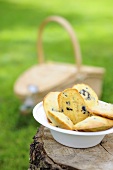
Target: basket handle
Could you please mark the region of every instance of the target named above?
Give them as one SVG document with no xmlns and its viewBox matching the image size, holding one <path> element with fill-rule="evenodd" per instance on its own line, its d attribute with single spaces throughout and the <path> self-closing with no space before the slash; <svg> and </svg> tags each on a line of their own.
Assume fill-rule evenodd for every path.
<svg viewBox="0 0 113 170">
<path fill-rule="evenodd" d="M 77 40 L 77 38 L 74 31 L 69 22 L 65 19 L 61 17 L 57 16 L 49 16 L 51 17 L 47 17 L 41 24 L 39 28 L 38 40 L 37 45 L 38 55 L 38 59 L 39 63 L 44 63 L 44 55 L 42 45 L 42 35 L 44 28 L 46 25 L 48 23 L 52 21 L 56 22 L 58 23 L 66 29 L 69 34 L 69 35 L 71 39 L 72 44 L 74 52 L 74 58 L 76 63 L 77 71 L 80 72 L 80 68 L 82 63 L 81 57 L 81 53 L 79 44 Z"/>
</svg>

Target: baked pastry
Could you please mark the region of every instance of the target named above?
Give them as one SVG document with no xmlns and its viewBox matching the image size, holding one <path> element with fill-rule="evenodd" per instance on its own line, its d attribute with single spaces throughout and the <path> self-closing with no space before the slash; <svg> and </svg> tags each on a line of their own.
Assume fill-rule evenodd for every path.
<svg viewBox="0 0 113 170">
<path fill-rule="evenodd" d="M 88 113 L 87 107 L 84 100 L 80 94 L 76 89 L 68 88 L 61 92 L 60 93 L 58 96 L 59 111 L 64 113 L 64 114 L 70 118 L 73 123 L 74 124 L 75 124 L 83 120 L 89 116 L 89 111 Z"/>
<path fill-rule="evenodd" d="M 52 122 L 51 125 L 61 128 L 69 130 L 73 130 L 73 124 L 71 120 L 64 114 L 62 112 L 52 111 L 48 111 L 48 116 L 47 116 L 50 121 Z"/>
<path fill-rule="evenodd" d="M 43 104 L 46 115 L 48 115 L 48 111 L 53 111 L 51 110 L 58 111 L 59 111 L 58 100 L 57 99 L 60 92 L 51 92 L 49 93 L 45 96 L 43 100 Z"/>
<path fill-rule="evenodd" d="M 85 84 L 77 84 L 70 88 L 63 90 L 65 91 L 59 92 L 51 92 L 46 95 L 43 100 L 43 104 L 46 115 L 48 120 L 51 125 L 57 127 L 70 130 L 74 130 L 88 132 L 94 132 L 99 131 L 106 130 L 112 127 L 113 127 L 113 104 L 108 103 L 98 100 L 98 98 L 96 94 L 92 89 L 92 88 Z"/>
<path fill-rule="evenodd" d="M 84 120 L 80 122 L 73 126 L 75 127 L 72 127 L 76 130 L 80 131 L 89 132 L 93 132 L 106 130 L 112 127 L 113 127 L 113 120 L 108 119 L 103 117 L 97 116 L 93 116 L 89 117 Z"/>
<path fill-rule="evenodd" d="M 113 119 L 113 104 L 107 103 L 102 101 L 98 101 L 98 104 L 89 109 L 92 114 L 97 115 L 111 119 Z"/>
<path fill-rule="evenodd" d="M 98 96 L 97 95 L 91 87 L 85 84 L 77 84 L 72 87 L 73 88 L 78 90 L 78 91 L 84 99 L 89 108 L 93 107 L 91 106 L 97 105 L 98 101 Z"/>
</svg>

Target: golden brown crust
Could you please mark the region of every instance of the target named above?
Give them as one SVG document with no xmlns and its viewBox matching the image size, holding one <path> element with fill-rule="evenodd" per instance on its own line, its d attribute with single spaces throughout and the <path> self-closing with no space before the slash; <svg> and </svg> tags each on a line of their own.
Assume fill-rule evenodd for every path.
<svg viewBox="0 0 113 170">
<path fill-rule="evenodd" d="M 60 112 L 62 112 L 71 119 L 71 120 L 75 125 L 78 121 L 79 122 L 83 120 L 87 117 L 89 116 L 89 112 L 87 111 L 87 107 L 85 103 L 83 98 L 82 97 L 76 89 L 69 88 L 67 89 L 66 89 L 59 94 L 58 96 L 58 100 L 59 108 Z"/>
<path fill-rule="evenodd" d="M 108 103 L 101 101 L 100 101 L 97 103 L 99 104 L 89 109 L 90 112 L 94 115 L 96 115 L 111 119 L 113 119 L 113 104 Z"/>
<path fill-rule="evenodd" d="M 81 95 L 85 101 L 89 108 L 90 108 L 98 103 L 98 96 L 97 95 L 91 87 L 85 84 L 77 84 L 72 87 L 72 88 L 76 89 Z"/>
<path fill-rule="evenodd" d="M 75 130 L 89 132 L 94 132 L 99 131 L 106 130 L 112 127 L 113 127 L 113 104 L 111 104 L 101 101 L 99 101 L 97 96 L 93 90 L 87 85 L 83 84 L 78 84 L 74 86 L 72 87 L 74 88 L 68 88 L 61 92 L 51 92 L 46 95 L 43 100 L 43 104 L 46 115 L 50 124 L 57 127 L 70 130 Z"/>
<path fill-rule="evenodd" d="M 49 92 L 44 98 L 43 100 L 43 104 L 46 115 L 48 114 L 48 111 L 54 110 L 59 111 L 58 100 L 57 99 L 60 92 Z"/>
<path fill-rule="evenodd" d="M 100 131 L 109 129 L 109 128 L 113 127 L 113 120 L 112 120 L 98 116 L 93 116 L 89 117 L 84 120 L 80 122 L 75 125 L 74 124 L 74 129 L 79 131 L 92 132 Z"/>
<path fill-rule="evenodd" d="M 69 130 L 73 130 L 73 123 L 72 122 L 67 116 L 60 112 L 52 111 L 48 111 L 48 117 L 51 121 L 53 126 L 59 127 L 65 129 Z"/>
</svg>

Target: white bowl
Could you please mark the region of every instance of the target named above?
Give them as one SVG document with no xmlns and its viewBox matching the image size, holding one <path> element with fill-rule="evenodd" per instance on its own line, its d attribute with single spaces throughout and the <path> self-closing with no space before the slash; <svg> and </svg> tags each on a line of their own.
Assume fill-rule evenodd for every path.
<svg viewBox="0 0 113 170">
<path fill-rule="evenodd" d="M 33 110 L 33 115 L 36 121 L 37 121 L 44 126 L 50 129 L 50 131 L 54 139 L 58 142 L 66 146 L 72 147 L 75 148 L 85 148 L 92 147 L 100 143 L 106 134 L 113 133 L 113 128 L 108 129 L 108 130 L 96 132 L 81 132 L 69 130 L 58 128 L 53 126 L 49 124 L 44 110 L 42 102 L 41 102 L 35 106 Z"/>
</svg>

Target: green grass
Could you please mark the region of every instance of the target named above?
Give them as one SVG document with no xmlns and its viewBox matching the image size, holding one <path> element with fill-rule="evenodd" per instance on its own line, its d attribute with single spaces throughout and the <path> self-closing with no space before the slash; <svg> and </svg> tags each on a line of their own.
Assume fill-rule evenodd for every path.
<svg viewBox="0 0 113 170">
<path fill-rule="evenodd" d="M 102 100 L 113 103 L 113 55 L 113 12 L 112 8 L 113 4 L 113 0 L 103 0 L 105 1 L 97 0 L 93 1 L 87 0 L 84 1 L 80 0 L 67 0 L 63 1 L 59 0 L 46 0 L 48 1 L 36 0 L 1 0 L 0 3 L 0 169 L 5 170 L 23 170 L 29 168 L 29 147 L 36 132 L 37 131 L 38 123 L 33 119 L 32 114 L 25 116 L 21 115 L 18 109 L 21 103 L 14 94 L 13 89 L 14 83 L 18 76 L 25 70 L 37 62 L 37 53 L 36 48 L 37 32 L 39 25 L 44 18 L 50 15 L 59 15 L 65 17 L 72 25 L 76 32 L 81 48 L 83 59 L 83 64 L 105 67 L 106 73 L 104 78 Z M 48 24 L 44 32 L 44 36 L 43 36 L 45 56 L 46 60 L 49 60 L 74 63 L 73 52 L 68 34 L 59 25 L 54 23 L 55 24 Z"/>
</svg>

